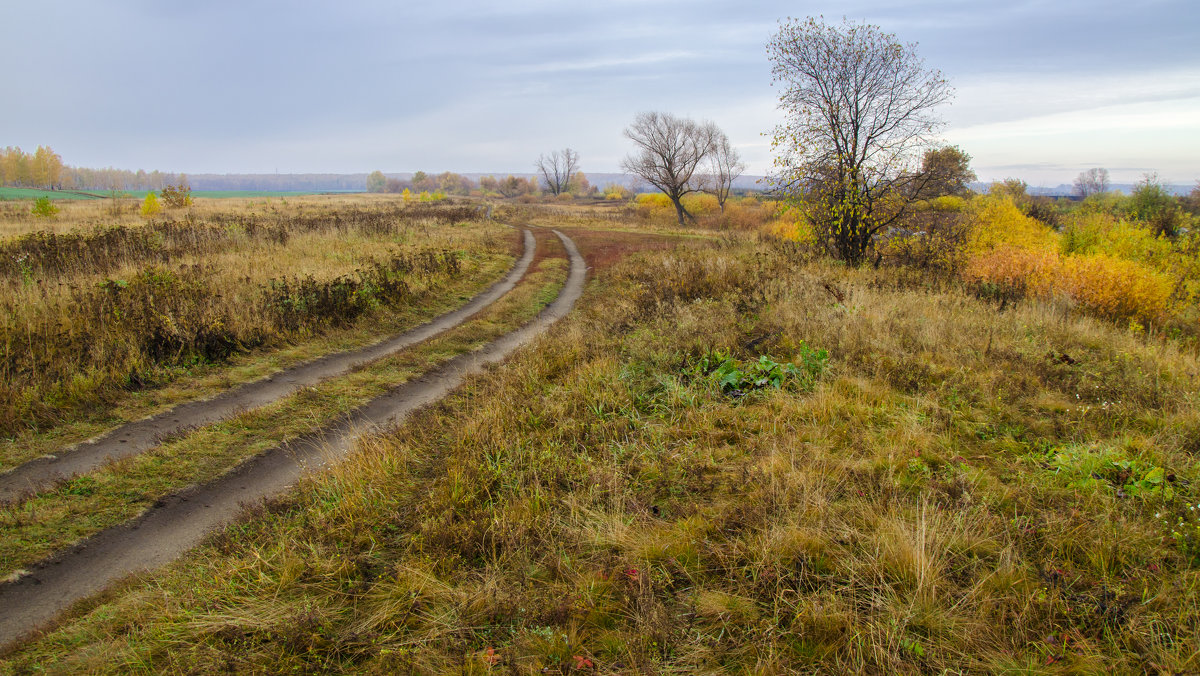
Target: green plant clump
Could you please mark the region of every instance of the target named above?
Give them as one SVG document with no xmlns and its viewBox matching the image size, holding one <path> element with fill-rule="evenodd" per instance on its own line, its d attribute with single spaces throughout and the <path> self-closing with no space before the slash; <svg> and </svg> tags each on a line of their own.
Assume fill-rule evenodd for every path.
<svg viewBox="0 0 1200 676">
<path fill-rule="evenodd" d="M 52 218 L 58 214 L 60 210 L 57 206 L 53 205 L 48 196 L 43 196 L 36 199 L 31 211 L 34 216 L 40 218 Z"/>
<path fill-rule="evenodd" d="M 755 361 L 736 360 L 727 350 L 715 350 L 704 355 L 691 366 L 690 373 L 694 378 L 707 381 L 716 385 L 722 393 L 735 397 L 741 397 L 753 391 L 769 388 L 778 389 L 786 387 L 802 391 L 811 391 L 817 380 L 826 369 L 828 362 L 828 352 L 823 349 L 814 349 L 802 341 L 797 352 L 798 364 L 791 362 L 780 363 L 768 355 L 762 355 Z"/>
</svg>

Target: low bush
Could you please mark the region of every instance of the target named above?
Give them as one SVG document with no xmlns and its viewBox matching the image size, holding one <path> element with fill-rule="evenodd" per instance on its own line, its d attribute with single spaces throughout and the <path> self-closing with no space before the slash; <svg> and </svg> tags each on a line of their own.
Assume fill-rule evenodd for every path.
<svg viewBox="0 0 1200 676">
<path fill-rule="evenodd" d="M 145 198 L 140 209 L 141 216 L 152 216 L 158 214 L 162 209 L 161 203 L 153 192 L 148 192 Z"/>
<path fill-rule="evenodd" d="M 262 292 L 263 304 L 276 329 L 288 333 L 315 326 L 345 326 L 360 316 L 384 304 L 391 304 L 411 300 L 413 294 L 405 280 L 412 274 L 457 276 L 463 269 L 455 252 L 435 252 L 427 251 L 411 255 L 395 255 L 385 262 L 375 262 L 368 267 L 356 271 L 355 276 L 343 276 L 321 282 L 310 275 L 301 278 L 270 280 Z"/>
<path fill-rule="evenodd" d="M 1031 250 L 1008 245 L 975 256 L 967 264 L 962 276 L 982 295 L 1007 300 L 1034 298 L 1045 300 L 1062 297 L 1074 302 L 1090 314 L 1119 322 L 1137 321 L 1144 324 L 1161 322 L 1165 319 L 1172 287 L 1166 278 L 1138 263 L 1102 255 L 1063 257 L 1056 252 Z"/>
<path fill-rule="evenodd" d="M 43 196 L 36 199 L 30 212 L 36 217 L 41 218 L 54 218 L 61 210 L 51 202 L 50 197 Z"/>
<path fill-rule="evenodd" d="M 769 389 L 793 389 L 803 391 L 811 390 L 828 365 L 828 351 L 821 349 L 815 349 L 800 340 L 797 351 L 797 363 L 789 362 L 779 363 L 767 355 L 760 355 L 757 360 L 744 361 L 733 357 L 728 350 L 716 350 L 708 352 L 695 361 L 684 374 L 694 379 L 709 383 L 728 396 L 741 397 L 756 390 Z"/>
<path fill-rule="evenodd" d="M 177 185 L 168 184 L 163 187 L 161 191 L 162 201 L 166 207 L 175 208 L 181 208 L 193 205 L 190 187 L 185 183 L 181 183 Z"/>
</svg>

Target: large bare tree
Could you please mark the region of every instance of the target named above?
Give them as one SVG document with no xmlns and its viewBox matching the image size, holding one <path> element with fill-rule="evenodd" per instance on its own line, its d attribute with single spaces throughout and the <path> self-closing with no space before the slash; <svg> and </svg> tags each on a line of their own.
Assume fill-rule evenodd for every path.
<svg viewBox="0 0 1200 676">
<path fill-rule="evenodd" d="M 911 44 L 904 44 L 875 26 L 847 21 L 833 26 L 811 18 L 784 22 L 767 46 L 775 81 L 783 86 L 780 106 L 785 112 L 787 121 L 776 129 L 774 143 L 778 173 L 772 177 L 775 189 L 791 196 L 803 204 L 825 248 L 833 255 L 855 266 L 867 259 L 880 232 L 904 218 L 912 203 L 926 197 L 935 180 L 920 170 L 921 151 L 930 148 L 941 122 L 933 110 L 950 98 L 952 91 L 939 71 L 927 69 Z"/>
<path fill-rule="evenodd" d="M 709 157 L 722 132 L 711 122 L 700 122 L 660 112 L 644 112 L 638 114 L 631 125 L 624 130 L 624 135 L 637 145 L 636 152 L 622 160 L 621 166 L 623 170 L 640 178 L 667 195 L 675 207 L 679 224 L 684 225 L 686 220 L 695 220 L 680 202 L 683 196 L 702 189 L 701 177 L 697 172 L 703 161 Z"/>
<path fill-rule="evenodd" d="M 571 182 L 579 171 L 579 154 L 568 147 L 560 151 L 554 151 L 548 155 L 540 155 L 535 164 L 542 176 L 548 190 L 556 196 L 569 190 Z"/>
<path fill-rule="evenodd" d="M 1108 169 L 1102 168 L 1091 168 L 1079 174 L 1074 183 L 1074 190 L 1076 194 L 1085 198 L 1091 195 L 1101 194 L 1107 192 L 1110 186 Z"/>
<path fill-rule="evenodd" d="M 704 180 L 704 190 L 714 195 L 717 199 L 722 213 L 724 213 L 726 202 L 732 190 L 732 184 L 745 171 L 746 166 L 741 160 L 737 149 L 732 146 L 728 138 L 723 132 L 719 132 L 719 136 L 714 143 L 709 162 L 709 173 Z"/>
</svg>

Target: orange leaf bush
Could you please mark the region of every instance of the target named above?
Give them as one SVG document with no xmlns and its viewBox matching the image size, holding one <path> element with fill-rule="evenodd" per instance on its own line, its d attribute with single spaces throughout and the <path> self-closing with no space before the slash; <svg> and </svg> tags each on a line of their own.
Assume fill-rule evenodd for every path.
<svg viewBox="0 0 1200 676">
<path fill-rule="evenodd" d="M 1067 297 L 1091 314 L 1115 321 L 1159 322 L 1166 316 L 1172 285 L 1168 279 L 1139 263 L 1115 258 L 1102 254 L 1087 256 L 1062 256 L 1055 251 L 1033 250 L 1007 245 L 973 256 L 968 262 L 963 274 L 966 280 L 1003 297 L 1024 297 L 1045 299 Z"/>
<path fill-rule="evenodd" d="M 1040 251 L 1023 248 L 1009 244 L 973 256 L 969 259 L 963 272 L 963 277 L 969 282 L 979 285 L 990 285 L 1004 296 L 1020 298 L 1026 297 L 1049 298 L 1054 295 L 1054 283 L 1061 267 L 1061 258 L 1057 253 L 1050 251 Z"/>
<path fill-rule="evenodd" d="M 1144 323 L 1161 321 L 1165 317 L 1172 288 L 1171 281 L 1136 261 L 1123 260 L 1103 254 L 1089 256 L 1071 256 L 1063 259 L 1057 285 L 1060 290 L 1091 313 L 1112 320 L 1134 320 Z"/>
</svg>

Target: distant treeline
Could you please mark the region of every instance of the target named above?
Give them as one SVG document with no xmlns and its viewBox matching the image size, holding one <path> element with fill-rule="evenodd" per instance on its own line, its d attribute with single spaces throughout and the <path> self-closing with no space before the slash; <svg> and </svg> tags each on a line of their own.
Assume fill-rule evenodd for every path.
<svg viewBox="0 0 1200 676">
<path fill-rule="evenodd" d="M 120 190 L 160 190 L 167 184 L 187 183 L 188 179 L 182 174 L 125 170 L 112 168 L 98 169 L 74 167 L 64 165 L 60 156 L 47 146 L 39 146 L 33 154 L 25 152 L 18 147 L 9 146 L 0 151 L 0 186 L 39 188 L 55 190 L 103 191 Z"/>
<path fill-rule="evenodd" d="M 39 146 L 33 154 L 11 146 L 0 151 L 0 185 L 5 186 L 98 192 L 130 190 L 160 190 L 166 185 L 186 183 L 195 191 L 264 191 L 343 192 L 382 191 L 377 175 L 373 183 L 368 173 L 248 174 L 194 174 L 109 168 L 83 168 L 64 165 L 60 156 L 47 146 Z M 419 172 L 390 172 L 383 174 L 382 190 L 440 191 L 449 194 L 465 194 L 475 190 L 503 194 L 525 194 L 538 191 L 537 176 L 531 173 L 453 173 L 430 174 Z M 572 192 L 593 192 L 592 187 L 620 186 L 638 192 L 650 190 L 634 177 L 615 173 L 598 173 L 582 177 L 581 184 Z M 757 176 L 742 176 L 734 184 L 735 190 L 758 190 Z"/>
<path fill-rule="evenodd" d="M 189 174 L 189 183 L 193 190 L 263 191 L 338 192 L 361 192 L 366 189 L 367 173 L 354 174 Z"/>
<path fill-rule="evenodd" d="M 64 165 L 61 157 L 48 146 L 39 146 L 33 154 L 16 147 L 10 146 L 0 150 L 0 186 L 103 192 L 129 190 L 160 190 L 167 185 L 186 183 L 194 190 L 301 191 L 362 191 L 366 189 L 367 173 L 351 174 L 205 174 L 187 175 L 180 173 L 109 168 L 85 168 Z"/>
</svg>

